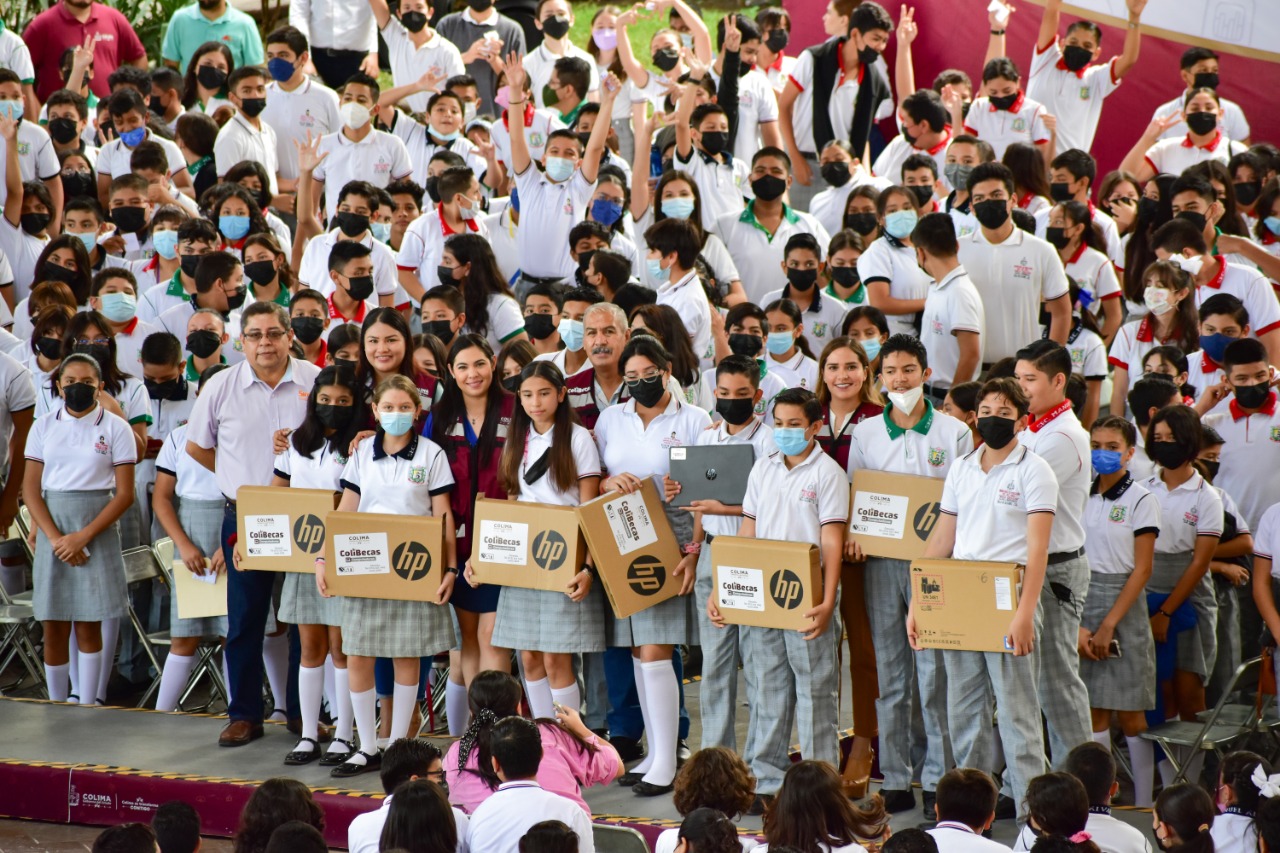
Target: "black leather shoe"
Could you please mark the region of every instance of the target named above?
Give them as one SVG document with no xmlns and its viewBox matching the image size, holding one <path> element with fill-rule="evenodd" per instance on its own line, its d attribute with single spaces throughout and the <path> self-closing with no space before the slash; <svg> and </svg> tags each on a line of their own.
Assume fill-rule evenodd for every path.
<svg viewBox="0 0 1280 853">
<path fill-rule="evenodd" d="M 922 791 L 923 805 L 923 815 L 926 822 L 933 823 L 937 823 L 936 798 L 936 793 L 931 791 Z"/>
<path fill-rule="evenodd" d="M 296 749 L 287 754 L 284 760 L 284 765 L 297 766 L 309 764 L 315 761 L 321 757 L 319 745 L 313 738 L 303 737 L 299 740 L 298 746 L 300 746 L 305 742 L 311 744 L 312 749 L 308 750 Z"/>
<path fill-rule="evenodd" d="M 900 790 L 881 789 L 879 793 L 883 799 L 886 811 L 892 814 L 912 810 L 915 806 L 915 798 L 913 793 L 910 789 Z"/>
<path fill-rule="evenodd" d="M 330 774 L 332 777 L 345 778 L 357 776 L 367 772 L 374 772 L 380 770 L 381 764 L 381 753 L 371 754 L 359 752 L 365 759 L 365 764 L 357 764 L 349 761 L 333 768 Z"/>
<path fill-rule="evenodd" d="M 1016 818 L 1017 810 L 1015 799 L 1001 794 L 998 798 L 995 810 L 995 818 L 998 820 L 1011 820 Z"/>
<path fill-rule="evenodd" d="M 674 784 L 670 783 L 666 785 L 656 785 L 640 780 L 632 788 L 633 793 L 638 796 L 645 797 L 652 797 L 667 794 L 673 791 Z"/>
<path fill-rule="evenodd" d="M 630 787 L 635 785 L 640 782 L 644 774 L 635 772 L 627 772 L 618 778 L 618 785 L 625 787 Z"/>
<path fill-rule="evenodd" d="M 645 750 L 638 739 L 618 735 L 610 737 L 610 742 L 617 751 L 624 762 L 629 762 L 638 760 L 644 758 L 645 754 Z"/>
<path fill-rule="evenodd" d="M 341 744 L 347 749 L 341 752 L 326 751 L 320 759 L 318 763 L 322 766 L 337 766 L 345 763 L 356 751 L 355 745 L 349 741 L 335 738 L 334 743 Z"/>
</svg>

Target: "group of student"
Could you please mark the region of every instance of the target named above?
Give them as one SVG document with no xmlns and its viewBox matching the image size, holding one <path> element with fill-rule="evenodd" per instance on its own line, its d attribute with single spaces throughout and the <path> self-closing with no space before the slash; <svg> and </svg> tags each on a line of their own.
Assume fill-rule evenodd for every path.
<svg viewBox="0 0 1280 853">
<path fill-rule="evenodd" d="M 71 48 L 37 115 L 23 70 L 0 69 L 3 216 L 0 220 L 0 428 L 9 438 L 0 527 L 8 528 L 23 501 L 34 520 L 34 589 L 50 699 L 104 702 L 111 671 L 146 680 L 135 638 L 118 628 L 128 605 L 171 635 L 156 707 L 177 710 L 205 638 L 224 637 L 230 720 L 219 744 L 238 747 L 262 736 L 264 672 L 272 706 L 297 738 L 285 764 L 323 763 L 338 777 L 377 770 L 381 744 L 414 735 L 433 657 L 449 653 L 446 707 L 458 762 L 497 787 L 477 738 L 518 707 L 521 688 L 535 719 L 585 708 L 584 759 L 563 768 L 579 784 L 617 779 L 643 797 L 672 792 L 687 737 L 679 646 L 702 646 L 702 745 L 734 748 L 740 662 L 751 719 L 742 755 L 758 783 L 748 810 L 762 812 L 785 788 L 793 726 L 806 758 L 839 766 L 839 644 L 847 637 L 855 739 L 843 773 L 848 791 L 865 791 L 876 734 L 886 810 L 911 810 L 918 757 L 925 815 L 935 817 L 948 764 L 1002 774 L 999 815 L 1026 817 L 1032 781 L 1082 743 L 1124 734 L 1139 805 L 1152 804 L 1156 759 L 1142 733 L 1150 719 L 1192 718 L 1225 688 L 1246 647 L 1244 585 L 1270 633 L 1280 635 L 1270 581 L 1280 522 L 1280 425 L 1273 364 L 1280 362 L 1280 149 L 1248 144 L 1244 113 L 1218 95 L 1218 56 L 1197 46 L 1182 56 L 1182 94 L 1157 114 L 1119 169 L 1100 178 L 1090 149 L 1105 97 L 1137 63 L 1143 0 L 1131 0 L 1123 52 L 1103 65 L 1098 25 L 1078 20 L 1059 36 L 1060 2 L 1048 0 L 1026 81 L 1004 48 L 1008 8 L 996 9 L 980 87 L 957 69 L 916 90 L 910 48 L 920 24 L 907 8 L 896 25 L 878 3 L 832 0 L 823 18 L 829 41 L 788 58 L 789 16 L 776 7 L 720 20 L 715 36 L 683 0 L 598 11 L 586 50 L 568 42 L 574 12 L 566 0 L 537 4 L 542 46 L 523 54 L 500 14 L 482 1 L 431 28 L 429 4 L 368 1 L 365 10 L 391 50 L 394 86 L 386 92 L 349 45 L 312 45 L 300 15 L 248 52 L 218 41 L 175 47 L 174 68 L 117 67 L 91 114 L 94 52 Z M 562 592 L 477 584 L 470 567 L 476 496 L 575 506 L 610 491 L 635 492 L 649 478 L 661 487 L 682 558 L 680 595 L 621 620 L 611 613 L 590 559 Z M 237 571 L 236 496 L 243 485 L 332 490 L 339 510 L 441 517 L 445 575 L 431 603 L 331 596 L 322 559 L 310 574 Z M 923 649 L 916 632 L 907 562 L 865 554 L 847 533 L 851 475 L 861 469 L 944 479 L 942 514 L 925 556 L 1023 564 L 1021 596 L 1006 631 L 1012 654 Z M 730 626 L 714 602 L 710 542 L 730 535 L 809 542 L 821 548 L 823 592 L 803 632 Z M 183 620 L 166 589 L 126 589 L 121 551 L 165 536 L 188 572 L 228 572 L 228 617 Z M 670 448 L 749 443 L 756 458 L 741 507 L 704 500 L 676 509 Z M 653 13 L 669 16 L 641 59 L 627 29 Z M 896 114 L 901 131 L 872 162 L 875 120 Z M 476 686 L 512 668 L 514 650 L 523 682 L 502 682 L 476 707 Z M 880 52 L 897 37 L 893 86 Z M 320 721 L 326 699 L 335 728 L 325 750 Z"/>
</svg>

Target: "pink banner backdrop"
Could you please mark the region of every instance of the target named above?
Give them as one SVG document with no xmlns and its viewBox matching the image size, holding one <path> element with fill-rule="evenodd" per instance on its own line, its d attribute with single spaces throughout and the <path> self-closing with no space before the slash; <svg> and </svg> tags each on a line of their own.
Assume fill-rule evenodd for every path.
<svg viewBox="0 0 1280 853">
<path fill-rule="evenodd" d="M 1115 168 L 1146 127 L 1156 107 L 1174 98 L 1183 88 L 1178 72 L 1179 57 L 1189 44 L 1153 36 L 1144 29 L 1140 61 L 1106 102 L 1093 150 L 1101 173 Z M 988 38 L 987 0 L 918 0 L 905 4 L 900 0 L 879 0 L 897 21 L 901 5 L 914 5 L 919 34 L 913 46 L 917 86 L 928 86 L 939 71 L 954 66 L 966 71 L 978 86 Z M 1221 61 L 1221 95 L 1241 104 L 1251 125 L 1253 141 L 1280 141 L 1280 112 L 1275 109 L 1274 81 L 1280 72 L 1280 64 L 1232 54 L 1218 44 Z M 1025 77 L 1028 69 L 1043 9 L 1034 2 L 1020 0 L 1008 26 L 1007 50 Z M 783 0 L 793 20 L 790 54 L 824 40 L 821 17 L 826 7 L 825 0 Z M 1103 24 L 1103 60 L 1120 52 L 1123 43 L 1124 29 Z M 886 55 L 890 70 L 894 67 L 896 45 L 892 39 Z M 1079 16 L 1064 10 L 1060 32 Z M 888 121 L 882 127 L 887 134 L 897 133 Z"/>
</svg>

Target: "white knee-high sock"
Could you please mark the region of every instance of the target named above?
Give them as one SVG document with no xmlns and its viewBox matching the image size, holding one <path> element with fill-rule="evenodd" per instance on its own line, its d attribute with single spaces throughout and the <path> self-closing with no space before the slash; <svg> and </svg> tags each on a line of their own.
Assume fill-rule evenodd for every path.
<svg viewBox="0 0 1280 853">
<path fill-rule="evenodd" d="M 450 737 L 461 737 L 466 731 L 469 721 L 469 706 L 466 685 L 458 684 L 451 680 L 446 680 L 446 715 Z"/>
<path fill-rule="evenodd" d="M 323 700 L 328 704 L 331 716 L 336 717 L 336 703 L 337 699 L 336 688 L 335 667 L 333 660 L 332 655 L 328 655 L 325 660 L 324 667 Z"/>
<path fill-rule="evenodd" d="M 263 643 L 263 662 L 272 695 L 274 708 L 284 712 L 286 705 L 286 689 L 288 673 L 288 632 L 275 636 L 265 636 Z"/>
<path fill-rule="evenodd" d="M 186 656 L 177 654 L 171 651 L 165 661 L 161 681 L 156 700 L 156 710 L 167 712 L 178 711 L 180 699 L 196 663 L 195 655 Z"/>
<path fill-rule="evenodd" d="M 389 735 L 391 742 L 407 737 L 416 736 L 416 732 L 410 733 L 409 729 L 414 710 L 417 705 L 418 683 L 415 679 L 414 683 L 406 685 L 395 683 L 393 696 L 394 700 L 391 729 Z"/>
<path fill-rule="evenodd" d="M 1093 732 L 1091 736 L 1092 740 L 1110 751 L 1112 747 L 1111 736 L 1110 729 L 1098 732 Z"/>
<path fill-rule="evenodd" d="M 316 667 L 299 666 L 299 700 L 302 723 L 302 737 L 318 741 L 318 725 L 324 678 L 324 666 Z"/>
<path fill-rule="evenodd" d="M 562 706 L 580 711 L 581 707 L 581 697 L 580 692 L 576 683 L 572 683 L 568 687 L 562 688 L 552 688 L 550 692 L 553 702 L 558 703 Z"/>
<path fill-rule="evenodd" d="M 81 651 L 79 657 L 80 683 L 82 690 L 80 705 L 98 705 L 97 695 L 99 691 L 98 684 L 102 669 L 102 660 L 106 652 L 89 653 Z"/>
<path fill-rule="evenodd" d="M 48 693 L 51 701 L 60 702 L 67 702 L 69 694 L 69 676 L 70 664 L 54 665 L 44 664 Z"/>
<path fill-rule="evenodd" d="M 630 771 L 634 773 L 647 774 L 653 766 L 654 758 L 654 745 L 652 723 L 652 714 L 647 697 L 647 688 L 644 676 L 643 665 L 640 659 L 632 656 L 633 676 L 636 687 L 645 733 L 648 739 L 648 748 L 646 756 Z"/>
<path fill-rule="evenodd" d="M 644 775 L 644 781 L 657 785 L 668 785 L 673 781 L 676 771 L 676 753 L 679 718 L 678 684 L 671 660 L 642 663 L 647 705 L 650 709 L 649 753 L 653 760 L 648 772 Z"/>
<path fill-rule="evenodd" d="M 347 669 L 334 667 L 335 685 L 335 706 L 330 708 L 336 716 L 334 734 L 335 742 L 331 744 L 330 751 L 335 752 L 343 752 L 347 749 L 344 745 L 336 743 L 336 740 L 353 741 L 352 730 L 353 724 L 352 696 L 349 686 L 349 677 Z"/>
<path fill-rule="evenodd" d="M 376 752 L 377 737 L 376 714 L 376 696 L 374 688 L 359 693 L 352 691 L 351 696 L 354 717 L 360 740 L 359 750 L 371 755 Z M 354 763 L 364 763 L 364 759 L 357 755 L 352 758 Z"/>
<path fill-rule="evenodd" d="M 120 626 L 120 618 L 102 619 L 101 626 L 102 648 L 99 663 L 99 677 L 96 688 L 97 692 L 96 703 L 105 704 L 107 688 L 116 658 Z M 82 704 L 93 704 L 84 702 L 85 698 L 82 693 L 81 698 Z"/>
<path fill-rule="evenodd" d="M 1132 771 L 1135 795 L 1135 806 L 1149 809 L 1153 804 L 1154 744 L 1140 737 L 1126 737 Z"/>
<path fill-rule="evenodd" d="M 74 695 L 79 699 L 79 678 L 78 661 L 79 653 L 78 642 L 76 638 L 75 627 L 73 622 L 68 643 L 68 657 L 69 693 L 64 697 L 64 701 L 70 696 Z"/>
<path fill-rule="evenodd" d="M 553 698 L 548 679 L 545 677 L 536 681 L 526 680 L 525 684 L 531 715 L 534 719 L 541 718 L 554 718 Z"/>
</svg>

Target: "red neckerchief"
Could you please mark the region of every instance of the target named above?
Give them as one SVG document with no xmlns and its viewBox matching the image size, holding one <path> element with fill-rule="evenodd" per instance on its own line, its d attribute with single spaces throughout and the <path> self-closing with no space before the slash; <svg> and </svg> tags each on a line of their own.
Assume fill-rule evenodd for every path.
<svg viewBox="0 0 1280 853">
<path fill-rule="evenodd" d="M 1238 421 L 1252 414 L 1262 414 L 1269 417 L 1274 415 L 1276 410 L 1277 396 L 1275 392 L 1270 392 L 1263 406 L 1254 412 L 1247 412 L 1239 406 L 1234 396 L 1232 398 L 1229 404 L 1229 410 L 1233 421 Z"/>
<path fill-rule="evenodd" d="M 451 236 L 458 233 L 449 226 L 443 209 L 443 203 L 437 203 L 437 211 L 442 233 L 446 237 Z M 475 220 L 464 220 L 468 230 L 474 232 L 478 231 L 478 226 Z"/>
<path fill-rule="evenodd" d="M 1278 239 L 1264 224 L 1263 229 L 1263 233 L 1260 241 L 1262 245 L 1270 245 L 1276 243 Z"/>
<path fill-rule="evenodd" d="M 1213 259 L 1219 263 L 1219 270 L 1215 277 L 1204 285 L 1215 290 L 1220 289 L 1225 277 L 1226 268 L 1226 264 L 1221 255 L 1212 255 Z"/>
<path fill-rule="evenodd" d="M 327 343 L 322 337 L 320 340 L 320 347 L 316 358 L 312 362 L 322 369 L 325 365 L 325 361 L 327 353 Z"/>
<path fill-rule="evenodd" d="M 1086 65 L 1077 71 L 1072 71 L 1067 66 L 1064 59 L 1061 55 L 1055 67 L 1060 70 L 1075 74 L 1079 79 L 1083 79 L 1085 71 L 1089 68 L 1091 63 Z"/>
<path fill-rule="evenodd" d="M 913 143 L 912 148 L 917 151 L 925 151 L 932 156 L 936 156 L 941 151 L 951 142 L 952 136 L 951 128 L 948 125 L 945 130 L 943 139 L 935 146 L 929 149 L 922 149 L 916 148 Z"/>
<path fill-rule="evenodd" d="M 1016 201 L 1016 206 L 1020 209 L 1026 209 L 1027 205 L 1035 198 L 1035 192 L 1029 192 Z"/>
<path fill-rule="evenodd" d="M 1033 434 L 1037 432 L 1049 423 L 1067 411 L 1071 410 L 1071 404 L 1069 400 L 1064 400 L 1048 412 L 1030 423 L 1029 428 Z"/>
<path fill-rule="evenodd" d="M 135 316 L 124 327 L 118 334 L 123 334 L 131 337 L 139 323 L 139 319 Z"/>
<path fill-rule="evenodd" d="M 1198 148 L 1205 151 L 1214 152 L 1222 139 L 1222 134 L 1220 129 L 1217 130 L 1213 139 L 1205 145 L 1197 146 L 1192 140 L 1189 132 L 1180 145 L 1185 148 Z"/>
<path fill-rule="evenodd" d="M 1202 351 L 1202 365 L 1201 370 L 1204 375 L 1222 369 L 1222 366 L 1209 357 L 1206 353 Z"/>
<path fill-rule="evenodd" d="M 529 127 L 532 125 L 535 109 L 531 101 L 527 101 L 524 112 L 524 126 Z M 502 118 L 505 128 L 509 131 L 509 110 L 504 110 Z"/>
<path fill-rule="evenodd" d="M 363 300 L 357 303 L 357 308 L 354 316 L 349 318 L 343 315 L 336 307 L 332 294 L 327 297 L 331 319 L 339 319 L 345 322 L 363 323 L 367 307 L 367 303 Z"/>
<path fill-rule="evenodd" d="M 1083 241 L 1073 255 L 1067 262 L 1067 264 L 1073 264 L 1077 262 L 1088 247 Z"/>
<path fill-rule="evenodd" d="M 1018 95 L 1014 103 L 1009 107 L 1008 112 L 1013 113 L 1019 112 L 1023 107 L 1025 99 L 1025 94 L 1020 88 L 1018 91 Z M 994 104 L 990 104 L 990 112 L 997 112 L 998 108 Z"/>
<path fill-rule="evenodd" d="M 781 72 L 782 63 L 784 55 L 784 52 L 779 52 L 776 59 L 765 71 L 776 70 Z"/>
</svg>

